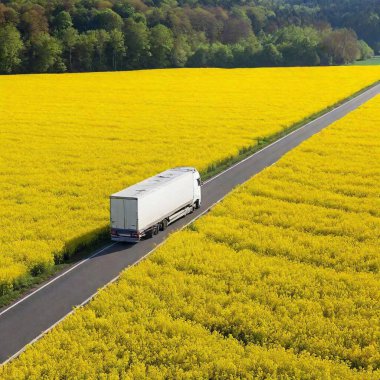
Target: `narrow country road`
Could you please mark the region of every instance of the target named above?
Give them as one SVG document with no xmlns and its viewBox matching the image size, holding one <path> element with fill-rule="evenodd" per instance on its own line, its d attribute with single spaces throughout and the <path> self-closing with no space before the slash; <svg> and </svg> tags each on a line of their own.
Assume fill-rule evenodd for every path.
<svg viewBox="0 0 380 380">
<path fill-rule="evenodd" d="M 100 288 L 111 281 L 125 268 L 135 263 L 152 251 L 156 245 L 164 241 L 170 233 L 183 227 L 209 209 L 214 204 L 224 197 L 236 186 L 244 182 L 265 168 L 273 164 L 286 153 L 311 136 L 358 107 L 376 95 L 380 93 L 380 85 L 377 85 L 312 122 L 291 133 L 204 183 L 202 190 L 202 208 L 169 226 L 167 230 L 148 240 L 135 244 L 111 243 L 88 258 L 81 261 L 55 277 L 9 307 L 0 310 L 0 363 L 4 362 L 19 352 L 26 345 L 34 340 L 72 311 L 73 307 L 85 303 Z"/>
</svg>

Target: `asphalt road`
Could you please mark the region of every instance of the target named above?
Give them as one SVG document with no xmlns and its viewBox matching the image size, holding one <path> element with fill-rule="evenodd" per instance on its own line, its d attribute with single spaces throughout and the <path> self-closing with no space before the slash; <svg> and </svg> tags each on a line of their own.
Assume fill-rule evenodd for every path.
<svg viewBox="0 0 380 380">
<path fill-rule="evenodd" d="M 16 355 L 29 343 L 36 339 L 71 312 L 74 306 L 84 304 L 103 286 L 116 278 L 123 269 L 136 263 L 148 254 L 172 232 L 183 227 L 202 214 L 229 193 L 234 187 L 243 183 L 262 170 L 276 162 L 279 158 L 302 142 L 367 101 L 374 96 L 380 93 L 380 85 L 377 85 L 341 106 L 299 129 L 284 137 L 204 183 L 202 190 L 202 208 L 169 226 L 167 230 L 155 236 L 151 239 L 134 244 L 121 243 L 109 244 L 101 250 L 73 266 L 7 308 L 0 310 L 0 364 Z"/>
</svg>

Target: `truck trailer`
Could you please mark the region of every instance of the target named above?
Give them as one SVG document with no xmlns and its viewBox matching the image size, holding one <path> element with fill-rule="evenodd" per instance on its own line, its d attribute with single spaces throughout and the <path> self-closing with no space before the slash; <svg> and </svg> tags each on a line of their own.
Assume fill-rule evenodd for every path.
<svg viewBox="0 0 380 380">
<path fill-rule="evenodd" d="M 200 175 L 196 169 L 191 167 L 177 167 L 163 172 L 116 193 L 110 195 L 110 208 L 111 238 L 113 241 L 126 242 L 136 242 L 145 237 L 151 237 L 161 231 L 165 230 L 169 224 L 182 217 L 192 212 L 201 206 L 201 179 Z"/>
</svg>

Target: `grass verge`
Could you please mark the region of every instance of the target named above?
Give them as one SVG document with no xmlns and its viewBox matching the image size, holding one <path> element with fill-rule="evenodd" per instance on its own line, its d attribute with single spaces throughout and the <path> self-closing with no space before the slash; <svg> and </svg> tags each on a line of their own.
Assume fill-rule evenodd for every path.
<svg viewBox="0 0 380 380">
<path fill-rule="evenodd" d="M 358 61 L 354 61 L 356 62 L 350 64 L 350 66 L 365 66 L 380 65 L 380 56 L 376 56 L 365 60 Z"/>
</svg>

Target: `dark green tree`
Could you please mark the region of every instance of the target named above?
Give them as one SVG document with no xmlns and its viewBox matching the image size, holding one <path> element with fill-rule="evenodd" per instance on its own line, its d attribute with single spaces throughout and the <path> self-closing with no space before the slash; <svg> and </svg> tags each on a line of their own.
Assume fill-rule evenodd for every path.
<svg viewBox="0 0 380 380">
<path fill-rule="evenodd" d="M 62 49 L 60 41 L 54 37 L 51 36 L 47 33 L 43 32 L 33 37 L 30 41 L 30 47 L 29 58 L 30 56 L 29 66 L 32 72 L 37 72 L 41 73 L 48 72 L 62 72 L 66 70 L 66 68 L 61 57 Z"/>
<path fill-rule="evenodd" d="M 257 54 L 257 62 L 258 66 L 265 66 L 272 67 L 279 66 L 283 64 L 283 58 L 281 53 L 273 43 L 268 43 L 264 45 L 262 50 Z"/>
<path fill-rule="evenodd" d="M 374 56 L 374 51 L 365 41 L 361 40 L 359 41 L 360 59 L 363 60 L 368 59 Z"/>
<path fill-rule="evenodd" d="M 154 68 L 162 67 L 166 67 L 170 66 L 171 62 L 172 51 L 174 46 L 174 39 L 171 30 L 162 24 L 158 24 L 150 30 L 150 49 L 151 55 L 150 62 L 150 66 Z"/>
<path fill-rule="evenodd" d="M 120 29 L 123 25 L 123 21 L 121 17 L 111 9 L 106 9 L 101 11 L 100 11 L 95 15 L 93 21 L 95 30 L 96 29 L 102 29 L 106 31 L 110 31 L 116 29 Z"/>
<path fill-rule="evenodd" d="M 251 22 L 253 31 L 257 34 L 265 28 L 268 18 L 271 14 L 269 10 L 266 8 L 262 6 L 256 6 L 252 7 L 249 7 L 246 12 L 246 13 L 249 18 Z"/>
<path fill-rule="evenodd" d="M 172 62 L 175 67 L 183 67 L 187 64 L 188 59 L 192 52 L 191 46 L 186 35 L 182 34 L 177 36 L 177 38 L 175 38 L 172 53 Z"/>
<path fill-rule="evenodd" d="M 97 42 L 95 34 L 91 32 L 89 33 L 83 33 L 79 35 L 73 51 L 73 65 L 77 71 L 90 71 L 94 70 L 94 63 L 95 47 Z"/>
<path fill-rule="evenodd" d="M 53 27 L 54 27 L 56 31 L 61 32 L 65 31 L 67 29 L 72 27 L 73 25 L 71 16 L 69 12 L 65 11 L 62 11 L 58 13 L 58 14 L 54 19 L 53 23 Z"/>
<path fill-rule="evenodd" d="M 229 45 L 225 45 L 219 42 L 212 44 L 209 51 L 209 65 L 213 67 L 225 67 L 225 68 L 234 66 L 233 65 L 233 56 L 231 48 Z"/>
<path fill-rule="evenodd" d="M 61 32 L 60 37 L 61 35 L 61 39 L 63 46 L 63 55 L 66 61 L 66 65 L 70 71 L 74 70 L 73 69 L 73 64 L 72 59 L 73 51 L 78 41 L 79 37 L 79 35 L 76 29 L 70 27 Z"/>
<path fill-rule="evenodd" d="M 15 72 L 18 68 L 21 62 L 20 55 L 24 47 L 23 43 L 21 39 L 20 34 L 16 28 L 12 25 L 6 25 L 0 29 L 0 73 L 10 73 Z"/>
<path fill-rule="evenodd" d="M 255 67 L 258 65 L 257 58 L 258 55 L 262 49 L 262 46 L 260 42 L 255 36 L 251 36 L 251 37 L 238 43 L 231 46 L 231 49 L 233 57 L 233 67 Z"/>
<path fill-rule="evenodd" d="M 113 10 L 119 15 L 123 18 L 127 18 L 132 16 L 135 12 L 135 10 L 133 6 L 131 4 L 129 0 L 116 0 L 113 7 Z"/>
<path fill-rule="evenodd" d="M 290 26 L 279 30 L 276 34 L 277 47 L 282 54 L 284 64 L 288 66 L 312 66 L 320 64 L 320 59 L 318 55 L 318 47 L 321 41 L 321 38 L 319 34 L 315 29 L 308 27 L 304 28 L 295 26 Z"/>
<path fill-rule="evenodd" d="M 107 66 L 107 61 L 106 49 L 110 39 L 110 35 L 107 31 L 102 29 L 88 31 L 89 38 L 96 42 L 94 43 L 93 60 L 93 70 L 100 71 L 106 71 L 108 67 Z"/>
<path fill-rule="evenodd" d="M 73 25 L 78 31 L 80 33 L 90 30 L 94 28 L 93 23 L 93 19 L 94 15 L 91 9 L 86 9 L 83 5 L 79 5 L 71 15 L 73 20 Z"/>
<path fill-rule="evenodd" d="M 146 24 L 141 22 L 137 22 L 131 19 L 127 19 L 125 23 L 124 29 L 125 41 L 125 45 L 127 49 L 126 56 L 126 62 L 128 68 L 143 68 L 147 67 L 150 54 L 150 49 L 149 30 Z"/>
<path fill-rule="evenodd" d="M 124 41 L 124 35 L 120 30 L 114 29 L 109 34 L 108 48 L 110 57 L 111 57 L 111 61 L 112 69 L 115 70 L 122 68 L 123 60 L 126 54 L 126 49 Z"/>
<path fill-rule="evenodd" d="M 187 62 L 187 66 L 192 67 L 205 67 L 209 66 L 210 56 L 210 49 L 208 45 L 204 44 L 201 44 L 196 50 L 189 58 Z"/>
</svg>

